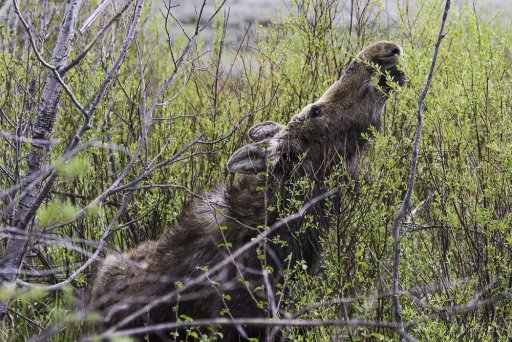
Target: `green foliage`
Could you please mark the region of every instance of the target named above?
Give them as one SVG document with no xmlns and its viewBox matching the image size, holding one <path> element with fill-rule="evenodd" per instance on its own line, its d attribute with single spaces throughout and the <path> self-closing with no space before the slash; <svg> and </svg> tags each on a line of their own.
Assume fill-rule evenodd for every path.
<svg viewBox="0 0 512 342">
<path fill-rule="evenodd" d="M 50 202 L 45 204 L 40 208 L 38 216 L 38 227 L 46 227 L 54 224 L 66 222 L 73 218 L 77 210 L 73 205 L 57 202 Z"/>
<path fill-rule="evenodd" d="M 255 24 L 241 45 L 231 43 L 236 32 L 222 31 L 224 17 L 217 17 L 207 39 L 200 40 L 177 78 L 158 100 L 163 104 L 180 90 L 180 95 L 167 104 L 156 106 L 144 150 L 128 172 L 128 181 L 142 174 L 144 162 L 158 163 L 167 160 L 200 134 L 203 140 L 217 143 L 197 145 L 179 160 L 148 175 L 132 193 L 132 198 L 108 240 L 108 250 L 127 250 L 143 240 L 156 238 L 173 224 L 191 192 L 212 188 L 217 181 L 229 178 L 224 166 L 231 153 L 246 142 L 245 133 L 252 124 L 270 119 L 283 123 L 308 103 L 316 100 L 341 73 L 358 50 L 372 40 L 388 39 L 400 43 L 404 49 L 403 68 L 410 82 L 389 98 L 382 130 L 367 137 L 372 142 L 361 163 L 361 179 L 350 183 L 343 166 L 328 182 L 344 190 L 340 212 L 330 217 L 331 227 L 323 241 L 324 253 L 321 273 L 311 276 L 305 272 L 311 266 L 301 262 L 284 271 L 284 288 L 291 293 L 285 311 L 304 319 L 360 319 L 391 322 L 395 320 L 390 288 L 394 252 L 389 228 L 405 192 L 409 172 L 418 98 L 426 79 L 441 16 L 442 1 L 419 2 L 417 13 L 397 0 L 398 20 L 391 26 L 377 10 L 382 2 L 370 0 L 366 11 L 360 9 L 352 22 L 345 20 L 349 1 L 293 0 L 290 15 L 282 15 L 266 27 Z M 402 255 L 400 282 L 405 322 L 416 322 L 406 330 L 419 341 L 506 341 L 510 334 L 511 309 L 509 288 L 512 277 L 511 191 L 512 187 L 512 91 L 510 42 L 512 38 L 511 28 L 478 18 L 470 8 L 450 13 L 447 35 L 442 45 L 432 86 L 426 99 L 420 161 L 411 211 L 403 222 Z M 72 220 L 79 210 L 87 206 L 111 184 L 135 154 L 144 124 L 140 108 L 174 70 L 163 35 L 163 19 L 149 9 L 138 36 L 139 50 L 132 47 L 111 92 L 101 104 L 84 141 L 96 142 L 65 163 L 58 161 L 67 145 L 61 142 L 52 147 L 50 163 L 60 175 L 54 189 L 36 213 L 37 231 L 70 240 L 66 246 L 57 239 L 37 239 L 25 262 L 25 270 L 48 271 L 48 265 L 58 271 L 55 277 L 20 275 L 24 281 L 56 284 L 83 264 L 95 248 L 82 240 L 99 240 L 122 200 L 122 194 L 112 194 L 106 201 L 88 207 L 86 216 Z M 33 56 L 16 43 L 11 49 L 5 47 L 20 38 L 6 26 L 1 26 L 0 79 L 5 89 L 0 95 L 0 130 L 9 134 L 0 143 L 0 165 L 25 175 L 29 142 L 16 142 L 19 153 L 11 146 L 17 133 L 11 124 L 19 119 L 26 125 L 34 119 L 45 73 Z M 17 341 L 42 333 L 44 328 L 63 321 L 67 328 L 56 334 L 55 341 L 72 341 L 89 332 L 95 318 L 74 315 L 80 305 L 75 298 L 85 298 L 92 271 L 91 267 L 69 287 L 56 292 L 27 291 L 3 288 L 0 297 L 11 299 L 11 311 L 0 329 L 0 340 Z M 81 63 L 65 77 L 81 103 L 86 103 L 99 87 L 120 46 L 118 37 L 106 35 Z M 398 336 L 382 328 L 324 326 L 307 329 L 285 328 L 289 340 L 322 341 L 346 339 L 392 341 Z M 65 142 L 76 127 L 80 115 L 67 96 L 63 94 L 52 141 Z M 190 328 L 179 339 L 188 340 L 223 339 L 209 331 Z M 269 209 L 284 217 L 297 211 L 304 203 L 291 200 Z M 187 43 L 179 27 L 172 26 L 174 48 L 178 53 Z M 306 192 L 316 185 L 304 181 L 288 185 L 296 195 Z M 1 176 L 0 189 L 13 187 L 16 176 Z M 141 54 L 147 99 L 143 91 L 137 53 Z M 316 228 L 310 216 L 304 230 Z M 58 25 L 60 18 L 55 17 L 51 24 Z M 276 244 L 287 243 L 275 237 Z"/>
<path fill-rule="evenodd" d="M 92 167 L 87 159 L 74 158 L 69 161 L 65 163 L 59 162 L 55 163 L 55 168 L 58 174 L 64 177 L 69 178 L 75 178 L 81 175 L 85 176 L 89 175 L 92 171 Z"/>
</svg>

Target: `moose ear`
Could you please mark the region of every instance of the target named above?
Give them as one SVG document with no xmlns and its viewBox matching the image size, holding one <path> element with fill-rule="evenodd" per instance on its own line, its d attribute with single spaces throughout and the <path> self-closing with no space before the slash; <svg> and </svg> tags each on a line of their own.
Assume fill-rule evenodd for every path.
<svg viewBox="0 0 512 342">
<path fill-rule="evenodd" d="M 265 139 L 267 139 L 272 137 L 285 127 L 285 126 L 272 121 L 265 121 L 267 122 L 260 123 L 255 125 L 249 129 L 248 134 L 249 138 L 254 142 L 259 142 Z"/>
<path fill-rule="evenodd" d="M 277 151 L 278 143 L 276 139 L 271 139 L 265 141 L 249 144 L 242 147 L 233 154 L 228 161 L 227 165 L 228 171 L 246 174 L 256 174 L 262 172 L 267 171 L 267 166 L 273 166 L 277 163 L 278 159 L 277 157 L 278 153 Z"/>
</svg>

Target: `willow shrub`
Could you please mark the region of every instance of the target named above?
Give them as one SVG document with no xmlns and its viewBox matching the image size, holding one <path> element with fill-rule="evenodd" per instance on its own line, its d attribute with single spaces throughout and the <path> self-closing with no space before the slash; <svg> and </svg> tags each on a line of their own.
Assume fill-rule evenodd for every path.
<svg viewBox="0 0 512 342">
<path fill-rule="evenodd" d="M 395 318 L 390 291 L 392 279 L 393 251 L 390 226 L 405 192 L 409 172 L 418 98 L 427 77 L 444 1 L 422 2 L 414 10 L 398 2 L 398 20 L 386 21 L 380 1 L 356 1 L 354 20 L 347 20 L 351 1 L 325 0 L 295 0 L 267 26 L 252 25 L 243 39 L 231 26 L 223 33 L 223 15 L 216 18 L 207 40 L 199 40 L 190 59 L 160 102 L 181 91 L 173 101 L 156 109 L 144 153 L 131 169 L 129 179 L 141 174 L 141 160 L 164 161 L 201 133 L 209 143 L 196 145 L 184 159 L 152 173 L 141 185 L 173 185 L 137 189 L 108 241 L 107 250 L 126 250 L 143 240 L 156 237 L 170 227 L 190 193 L 210 187 L 229 176 L 224 168 L 228 156 L 245 142 L 245 132 L 254 123 L 266 120 L 284 122 L 309 102 L 314 101 L 334 81 L 361 47 L 374 40 L 389 39 L 404 47 L 403 68 L 410 82 L 389 99 L 381 131 L 368 136 L 372 144 L 361 162 L 361 178 L 357 183 L 347 182 L 342 165 L 331 181 L 344 189 L 339 212 L 332 215 L 332 226 L 325 238 L 322 271 L 316 276 L 305 275 L 306 264 L 292 265 L 286 285 L 292 293 L 285 308 L 288 313 L 304 319 L 359 319 L 394 322 Z M 512 30 L 489 21 L 480 20 L 469 7 L 461 12 L 451 11 L 434 78 L 426 100 L 419 163 L 412 208 L 402 225 L 402 256 L 400 268 L 401 301 L 408 332 L 419 340 L 433 341 L 474 340 L 490 341 L 505 340 L 509 334 L 511 269 L 510 196 L 512 175 L 511 60 L 509 45 Z M 59 271 L 53 276 L 38 277 L 20 276 L 27 281 L 50 283 L 60 281 L 86 261 L 94 248 L 81 239 L 98 241 L 121 201 L 121 194 L 110 196 L 107 202 L 89 208 L 87 216 L 60 227 L 55 227 L 106 189 L 131 156 L 142 134 L 140 105 L 154 94 L 172 69 L 161 16 L 154 9 L 146 11 L 145 20 L 138 35 L 139 48 L 132 47 L 117 82 L 99 110 L 87 139 L 96 139 L 99 147 L 85 149 L 69 164 L 57 166 L 61 176 L 52 193 L 37 213 L 36 230 L 53 233 L 52 239 L 38 238 L 26 258 L 26 268 Z M 16 341 L 42 333 L 42 329 L 57 323 L 69 328 L 57 333 L 56 340 L 75 340 L 87 331 L 95 316 L 77 316 L 73 313 L 82 308 L 91 284 L 92 267 L 60 292 L 3 290 L 3 298 L 10 298 L 12 311 L 3 323 L 2 339 Z M 96 49 L 66 78 L 82 103 L 97 89 L 120 43 L 116 37 L 107 35 Z M 27 59 L 26 50 L 16 45 L 14 51 L 3 49 L 1 75 L 7 86 L 0 99 L 6 116 L 13 120 L 24 104 L 12 85 L 17 81 L 33 80 L 36 94 L 41 91 L 42 81 L 35 69 L 28 70 L 14 55 Z M 372 339 L 395 340 L 396 334 L 381 328 L 318 327 L 305 330 L 287 328 L 284 333 L 292 340 Z M 78 113 L 64 94 L 53 139 L 65 141 L 76 125 Z M 178 52 L 187 43 L 179 27 L 170 23 Z M 13 150 L 2 140 L 4 166 L 13 165 Z M 13 39 L 12 32 L 2 27 L 4 43 Z M 62 153 L 65 144 L 54 146 L 53 159 Z M 8 122 L 0 117 L 2 131 L 12 132 Z M 142 84 L 137 55 L 144 64 Z M 60 215 L 53 215 L 58 206 L 66 208 Z M 2 179 L 2 188 L 11 186 L 9 179 Z M 38 65 L 33 55 L 28 60 L 31 65 Z M 22 156 L 28 151 L 28 144 L 22 146 Z M 26 119 L 34 115 L 34 104 Z"/>
</svg>

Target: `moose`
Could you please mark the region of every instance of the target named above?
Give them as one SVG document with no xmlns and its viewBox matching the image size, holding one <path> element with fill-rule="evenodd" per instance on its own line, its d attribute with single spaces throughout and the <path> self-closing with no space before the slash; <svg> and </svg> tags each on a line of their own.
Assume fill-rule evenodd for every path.
<svg viewBox="0 0 512 342">
<path fill-rule="evenodd" d="M 248 131 L 248 137 L 252 142 L 235 151 L 227 163 L 227 169 L 236 174 L 230 184 L 221 183 L 212 190 L 190 200 L 173 226 L 156 241 L 148 241 L 125 253 L 108 255 L 98 269 L 94 280 L 91 305 L 101 312 L 100 330 L 115 326 L 149 302 L 153 303 L 147 311 L 122 324 L 123 329 L 176 321 L 178 317 L 189 317 L 193 319 L 214 319 L 222 315 L 235 321 L 239 319 L 272 317 L 266 301 L 269 291 L 275 291 L 283 281 L 282 270 L 300 261 L 306 264 L 308 273 L 318 272 L 322 248 L 320 239 L 329 227 L 327 212 L 333 209 L 322 200 L 313 202 L 305 212 L 313 221 L 312 228 L 302 229 L 306 223 L 304 215 L 289 221 L 267 234 L 264 245 L 256 244 L 235 257 L 221 269 L 197 282 L 200 275 L 229 257 L 231 252 L 249 243 L 263 230 L 282 220 L 277 210 L 268 210 L 273 206 L 286 206 L 294 198 L 306 203 L 330 190 L 325 181 L 336 167 L 345 164 L 350 177 L 357 179 L 359 170 L 359 158 L 367 141 L 364 136 L 373 127 L 380 129 L 384 108 L 390 92 L 398 86 L 404 86 L 406 79 L 399 66 L 400 46 L 386 40 L 369 45 L 360 52 L 318 101 L 307 105 L 285 125 L 269 121 L 257 124 Z M 268 339 L 270 328 L 260 325 L 234 325 L 205 329 L 212 335 L 216 328 L 223 341 L 237 341 L 252 338 Z M 316 186 L 299 194 L 290 191 L 288 185 L 303 179 Z M 172 340 L 169 330 L 151 332 L 149 340 Z"/>
</svg>

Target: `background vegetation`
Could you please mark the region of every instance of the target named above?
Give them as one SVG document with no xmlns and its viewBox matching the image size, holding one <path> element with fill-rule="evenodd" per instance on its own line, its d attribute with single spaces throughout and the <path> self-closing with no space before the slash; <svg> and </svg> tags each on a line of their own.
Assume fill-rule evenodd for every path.
<svg viewBox="0 0 512 342">
<path fill-rule="evenodd" d="M 255 123 L 271 119 L 283 123 L 307 104 L 316 100 L 362 47 L 381 38 L 399 43 L 404 48 L 403 68 L 410 82 L 388 100 L 382 131 L 371 138 L 372 145 L 363 158 L 356 192 L 351 184 L 332 182 L 346 188 L 342 212 L 332 218 L 332 228 L 324 242 L 325 255 L 321 274 L 308 277 L 300 265 L 292 265 L 291 296 L 286 308 L 290 317 L 305 319 L 358 319 L 377 322 L 395 322 L 391 291 L 393 256 L 391 225 L 407 187 L 418 98 L 426 79 L 445 1 L 419 1 L 415 7 L 404 1 L 396 1 L 397 19 L 388 21 L 378 0 L 355 0 L 350 14 L 350 0 L 293 0 L 286 10 L 263 26 L 254 22 L 243 31 L 231 29 L 228 3 L 195 39 L 195 21 L 178 24 L 168 13 L 170 2 L 145 4 L 137 32 L 114 84 L 98 107 L 78 153 L 64 163 L 61 158 L 70 138 L 82 123 L 82 115 L 65 93 L 60 99 L 48 163 L 59 177 L 30 222 L 29 246 L 18 279 L 31 284 L 55 285 L 67 279 L 94 254 L 107 226 L 112 223 L 103 253 L 127 250 L 143 240 L 156 238 L 173 224 L 187 198 L 229 177 L 225 167 L 228 156 L 246 142 L 246 131 Z M 460 12 L 451 12 L 425 109 L 418 171 L 411 209 L 402 223 L 400 282 L 404 320 L 407 332 L 420 341 L 508 341 L 512 332 L 511 322 L 512 249 L 511 216 L 512 166 L 512 58 L 510 48 L 512 36 L 511 24 L 498 19 L 483 20 L 470 4 Z M 26 173 L 31 133 L 48 70 L 36 58 L 24 29 L 12 11 L 0 27 L 0 135 L 0 177 L 3 241 L 10 237 L 9 220 L 22 192 L 18 186 Z M 0 339 L 12 342 L 34 338 L 72 341 L 89 334 L 94 315 L 85 308 L 94 267 L 90 266 L 56 291 L 26 285 L 2 287 L 0 298 L 11 302 L 0 332 Z M 64 79 L 80 103 L 86 103 L 97 93 L 122 44 L 133 13 L 131 6 Z M 314 341 L 347 340 L 397 340 L 397 334 L 378 325 L 371 327 L 322 326 L 304 330 L 290 327 L 285 331 L 290 339 Z M 37 33 L 37 48 L 49 59 L 63 11 L 60 2 L 28 1 L 20 9 Z M 116 1 L 84 32 L 75 36 L 71 60 L 126 2 Z M 78 19 L 79 28 L 98 6 L 95 1 L 83 3 Z M 153 98 L 173 71 L 177 74 L 161 95 L 148 120 Z M 97 201 L 124 171 L 121 186 Z M 189 48 L 181 64 L 172 61 Z M 179 14 L 179 6 L 169 10 Z"/>
</svg>

